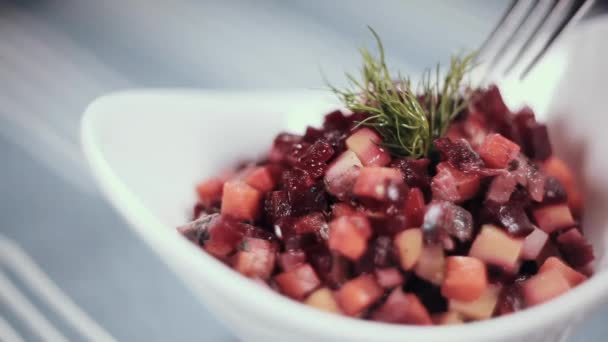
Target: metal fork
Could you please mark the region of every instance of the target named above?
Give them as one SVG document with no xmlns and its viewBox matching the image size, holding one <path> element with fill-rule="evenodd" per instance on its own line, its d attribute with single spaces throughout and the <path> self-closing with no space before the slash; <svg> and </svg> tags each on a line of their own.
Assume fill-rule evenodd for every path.
<svg viewBox="0 0 608 342">
<path fill-rule="evenodd" d="M 481 79 L 481 84 L 512 78 L 522 80 L 541 59 L 560 35 L 576 24 L 593 6 L 596 0 L 513 0 L 495 28 L 478 50 L 475 62 L 479 65 L 477 72 Z"/>
</svg>

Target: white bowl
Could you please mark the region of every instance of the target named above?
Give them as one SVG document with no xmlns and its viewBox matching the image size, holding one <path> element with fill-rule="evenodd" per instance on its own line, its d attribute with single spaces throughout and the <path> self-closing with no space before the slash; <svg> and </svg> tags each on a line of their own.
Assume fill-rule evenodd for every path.
<svg viewBox="0 0 608 342">
<path fill-rule="evenodd" d="M 458 326 L 440 327 L 419 327 L 376 323 L 323 313 L 274 293 L 246 279 L 206 254 L 176 233 L 175 227 L 185 222 L 195 199 L 193 188 L 196 182 L 243 159 L 258 156 L 267 150 L 275 134 L 282 130 L 302 131 L 305 125 L 318 123 L 322 115 L 338 105 L 327 93 L 303 91 L 257 92 L 221 92 L 185 90 L 137 90 L 111 94 L 98 99 L 86 110 L 82 126 L 82 137 L 85 153 L 96 178 L 108 199 L 133 227 L 200 298 L 204 304 L 240 338 L 247 341 L 362 341 L 420 341 L 429 342 L 452 341 L 558 341 L 566 337 L 573 326 L 608 298 L 608 275 L 606 253 L 608 244 L 606 200 L 608 196 L 608 152 L 608 119 L 604 86 L 608 71 L 601 63 L 608 58 L 608 48 L 590 42 L 587 47 L 565 57 L 566 62 L 574 62 L 548 97 L 546 88 L 528 87 L 524 95 L 531 99 L 547 98 L 547 103 L 536 103 L 535 107 L 552 114 L 547 116 L 558 153 L 570 161 L 584 181 L 588 205 L 585 217 L 585 232 L 593 243 L 598 257 L 597 274 L 580 286 L 550 302 L 510 316 Z M 604 38 L 608 32 L 605 21 L 586 26 L 586 37 Z M 553 74 L 556 70 L 550 66 L 538 74 L 542 82 L 544 71 Z M 512 104 L 518 94 L 506 94 Z"/>
</svg>

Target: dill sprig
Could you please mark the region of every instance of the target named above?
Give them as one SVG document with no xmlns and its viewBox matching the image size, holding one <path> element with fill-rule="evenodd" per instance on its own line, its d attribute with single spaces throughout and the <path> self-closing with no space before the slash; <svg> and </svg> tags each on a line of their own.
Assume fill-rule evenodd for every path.
<svg viewBox="0 0 608 342">
<path fill-rule="evenodd" d="M 463 79 L 470 70 L 474 53 L 462 57 L 458 55 L 451 58 L 450 67 L 445 76 L 441 79 L 441 68 L 439 63 L 434 70 L 429 69 L 424 72 L 419 83 L 414 88 L 409 77 L 399 74 L 392 76 L 385 61 L 384 47 L 378 34 L 370 27 L 369 28 L 377 43 L 379 56 L 375 57 L 365 48 L 360 50 L 363 61 L 360 80 L 351 74 L 346 73 L 351 89 L 341 90 L 329 85 L 350 111 L 370 114 L 367 118 L 358 124 L 375 128 L 383 137 L 382 145 L 394 155 L 417 158 L 428 156 L 431 150 L 433 141 L 446 133 L 450 123 L 468 104 L 468 95 L 463 91 L 467 88 Z"/>
</svg>

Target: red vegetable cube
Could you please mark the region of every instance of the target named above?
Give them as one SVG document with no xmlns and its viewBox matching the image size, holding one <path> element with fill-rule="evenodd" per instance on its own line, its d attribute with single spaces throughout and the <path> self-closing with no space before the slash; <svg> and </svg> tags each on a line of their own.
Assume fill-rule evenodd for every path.
<svg viewBox="0 0 608 342">
<path fill-rule="evenodd" d="M 484 225 L 472 245 L 469 252 L 469 256 L 477 258 L 487 263 L 501 267 L 505 270 L 511 272 L 516 272 L 519 258 L 523 245 L 523 241 L 512 237 L 497 227 L 492 225 Z"/>
<path fill-rule="evenodd" d="M 223 259 L 234 251 L 244 235 L 237 222 L 228 220 L 224 217 L 218 216 L 209 223 L 208 234 L 208 238 L 203 245 L 204 250 L 218 258 Z"/>
<path fill-rule="evenodd" d="M 522 283 L 522 291 L 524 299 L 527 305 L 531 306 L 543 303 L 558 296 L 572 288 L 564 275 L 557 269 L 551 269 L 538 274 Z"/>
<path fill-rule="evenodd" d="M 329 229 L 329 248 L 340 253 L 341 254 L 352 260 L 358 260 L 363 254 L 367 248 L 367 242 L 373 233 L 368 219 L 362 215 L 352 215 L 350 216 L 342 216 L 337 218 L 330 222 Z"/>
<path fill-rule="evenodd" d="M 342 216 L 346 216 L 356 214 L 357 212 L 354 208 L 347 204 L 343 203 L 337 203 L 332 206 L 332 218 L 337 218 Z"/>
<path fill-rule="evenodd" d="M 453 299 L 466 302 L 473 301 L 479 298 L 485 291 L 488 285 L 488 281 L 486 271 L 486 265 L 480 260 L 472 257 L 460 256 L 451 256 L 446 259 L 446 274 L 445 279 L 441 287 L 441 292 L 443 296 L 449 299 Z"/>
<path fill-rule="evenodd" d="M 351 151 L 345 151 L 334 161 L 329 165 L 325 173 L 324 180 L 328 192 L 332 194 L 340 199 L 344 199 L 351 194 L 354 185 L 359 175 L 359 170 L 363 165 L 355 153 Z"/>
<path fill-rule="evenodd" d="M 457 203 L 462 202 L 475 196 L 479 190 L 480 186 L 480 179 L 479 175 L 471 173 L 465 173 L 455 168 L 448 163 L 444 162 L 437 165 L 438 172 L 433 178 L 431 182 L 431 186 L 433 194 L 433 199 L 438 200 L 445 200 Z"/>
<path fill-rule="evenodd" d="M 322 230 L 326 230 L 327 223 L 323 214 L 318 212 L 317 212 L 306 215 L 300 218 L 295 222 L 293 226 L 293 230 L 298 234 L 315 233 L 320 234 Z"/>
<path fill-rule="evenodd" d="M 312 292 L 304 302 L 306 304 L 321 310 L 334 313 L 342 313 L 337 303 L 331 290 L 325 287 L 324 287 Z"/>
<path fill-rule="evenodd" d="M 557 270 L 567 279 L 570 286 L 574 287 L 585 281 L 587 278 L 586 276 L 575 270 L 556 257 L 549 257 L 543 264 L 539 269 L 538 273 L 542 273 L 553 269 Z"/>
<path fill-rule="evenodd" d="M 261 201 L 263 197 L 262 193 L 244 182 L 240 181 L 229 181 L 224 184 L 221 209 L 221 213 L 236 219 L 249 220 L 254 220 L 258 217 L 261 207 Z"/>
<path fill-rule="evenodd" d="M 425 203 L 424 196 L 422 192 L 419 188 L 412 188 L 409 192 L 405 204 L 405 212 L 407 219 L 407 223 L 409 227 L 419 227 L 423 224 L 425 211 Z"/>
<path fill-rule="evenodd" d="M 376 269 L 375 272 L 376 278 L 380 286 L 384 288 L 389 289 L 402 285 L 405 281 L 404 277 L 398 269 L 391 267 L 392 268 Z"/>
<path fill-rule="evenodd" d="M 275 276 L 274 279 L 282 293 L 294 299 L 299 300 L 303 299 L 310 293 L 320 286 L 321 282 L 310 264 L 302 264 L 291 270 L 282 273 Z"/>
<path fill-rule="evenodd" d="M 283 253 L 279 254 L 278 259 L 278 263 L 283 271 L 290 271 L 296 268 L 300 265 L 306 263 L 306 255 L 304 251 L 300 250 L 290 250 Z"/>
<path fill-rule="evenodd" d="M 551 157 L 544 162 L 544 170 L 547 175 L 555 177 L 564 188 L 566 192 L 569 206 L 573 212 L 580 214 L 584 204 L 584 198 L 582 193 L 577 184 L 576 180 L 572 171 L 564 161 L 556 157 Z"/>
<path fill-rule="evenodd" d="M 442 284 L 445 274 L 445 257 L 443 247 L 436 245 L 429 246 L 424 246 L 414 270 L 416 275 L 438 286 Z"/>
<path fill-rule="evenodd" d="M 276 248 L 274 244 L 269 241 L 261 239 L 248 237 L 244 237 L 240 244 L 241 247 L 235 256 L 235 260 L 233 266 L 235 270 L 248 277 L 266 279 L 270 277 L 275 266 L 276 254 Z"/>
<path fill-rule="evenodd" d="M 197 185 L 196 189 L 200 203 L 207 207 L 220 203 L 222 196 L 224 181 L 218 178 L 211 178 L 202 182 Z"/>
<path fill-rule="evenodd" d="M 375 280 L 374 276 L 368 274 L 364 274 L 347 282 L 334 294 L 338 303 L 346 315 L 356 316 L 375 303 L 382 297 L 384 290 Z"/>
<path fill-rule="evenodd" d="M 487 192 L 486 197 L 487 199 L 496 203 L 503 204 L 508 202 L 512 194 L 516 187 L 517 183 L 515 176 L 511 173 L 507 173 L 505 174 L 496 176 L 492 181 Z"/>
<path fill-rule="evenodd" d="M 549 236 L 546 232 L 538 228 L 534 228 L 534 229 L 529 235 L 525 237 L 522 248 L 521 255 L 520 257 L 525 260 L 536 260 L 539 256 L 547 243 Z"/>
<path fill-rule="evenodd" d="M 407 324 L 426 325 L 432 325 L 432 321 L 429 313 L 426 308 L 414 294 L 405 294 L 399 287 L 391 292 L 385 303 L 380 306 L 372 315 L 372 320 L 381 322 Z"/>
<path fill-rule="evenodd" d="M 255 168 L 245 179 L 246 183 L 256 189 L 262 192 L 267 192 L 272 191 L 275 187 L 277 183 L 280 170 L 279 171 L 278 167 L 268 165 Z"/>
<path fill-rule="evenodd" d="M 348 149 L 356 153 L 356 154 L 363 164 L 365 166 L 384 166 L 389 164 L 391 160 L 390 154 L 383 148 L 377 145 L 383 141 L 380 136 L 370 128 L 361 128 L 346 139 L 346 145 Z"/>
<path fill-rule="evenodd" d="M 520 146 L 499 134 L 489 134 L 479 148 L 478 153 L 488 167 L 502 169 L 507 168 L 510 162 L 516 158 L 520 151 Z"/>
<path fill-rule="evenodd" d="M 423 238 L 421 229 L 417 228 L 405 230 L 397 234 L 394 239 L 394 245 L 400 260 L 401 267 L 406 271 L 413 269 L 422 254 L 423 244 Z"/>
<path fill-rule="evenodd" d="M 592 247 L 578 229 L 572 228 L 557 237 L 557 245 L 565 260 L 571 265 L 578 268 L 587 266 L 590 262 L 594 260 L 594 255 Z"/>
<path fill-rule="evenodd" d="M 569 208 L 566 204 L 557 204 L 555 205 L 549 205 L 539 208 L 533 210 L 533 215 L 538 226 L 548 234 L 560 229 L 571 227 L 576 224 Z"/>
<path fill-rule="evenodd" d="M 405 185 L 401 172 L 396 169 L 385 167 L 362 167 L 355 183 L 353 192 L 356 196 L 371 198 L 379 200 L 385 200 L 388 195 L 388 185 L 392 182 Z"/>
<path fill-rule="evenodd" d="M 465 317 L 472 320 L 482 320 L 490 318 L 494 312 L 497 305 L 501 289 L 500 285 L 489 285 L 479 298 L 473 301 L 461 301 L 453 299 L 449 301 L 449 310 L 459 313 Z"/>
</svg>

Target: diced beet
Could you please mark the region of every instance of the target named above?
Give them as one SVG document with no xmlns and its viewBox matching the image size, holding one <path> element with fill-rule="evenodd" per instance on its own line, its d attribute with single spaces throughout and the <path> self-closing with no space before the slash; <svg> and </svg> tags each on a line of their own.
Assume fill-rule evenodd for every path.
<svg viewBox="0 0 608 342">
<path fill-rule="evenodd" d="M 298 143 L 302 140 L 302 136 L 286 133 L 280 133 L 275 139 L 271 150 L 268 155 L 268 159 L 273 162 L 281 162 L 286 160 L 288 156 L 294 145 Z"/>
<path fill-rule="evenodd" d="M 547 126 L 543 124 L 536 124 L 532 127 L 531 127 L 529 135 L 530 139 L 527 152 L 530 158 L 537 160 L 545 160 L 549 158 L 552 154 L 552 149 L 549 137 Z"/>
<path fill-rule="evenodd" d="M 283 294 L 300 301 L 322 284 L 312 267 L 308 264 L 302 264 L 291 270 L 280 274 L 274 277 L 274 279 Z"/>
<path fill-rule="evenodd" d="M 430 187 L 431 178 L 429 175 L 429 166 L 431 162 L 429 159 L 424 158 L 420 159 L 395 159 L 390 165 L 394 168 L 398 168 L 402 173 L 407 186 L 419 188 L 424 191 L 427 191 Z"/>
<path fill-rule="evenodd" d="M 373 275 L 362 275 L 345 283 L 335 294 L 335 298 L 345 314 L 351 316 L 357 316 L 376 302 L 382 297 L 384 290 L 376 281 Z"/>
<path fill-rule="evenodd" d="M 523 296 L 521 292 L 520 284 L 516 283 L 516 284 L 506 286 L 501 292 L 496 310 L 496 314 L 501 315 L 505 315 L 517 312 L 524 309 L 525 305 L 524 304 Z"/>
<path fill-rule="evenodd" d="M 240 244 L 239 250 L 235 256 L 235 258 L 233 266 L 235 270 L 248 277 L 255 278 L 268 279 L 272 273 L 275 266 L 276 254 L 276 247 L 271 241 L 256 238 L 244 237 Z"/>
<path fill-rule="evenodd" d="M 502 120 L 509 112 L 509 111 L 503 100 L 499 90 L 496 85 L 491 85 L 489 88 L 483 91 L 477 91 L 473 96 L 471 103 L 471 105 L 475 111 L 483 113 L 492 119 L 498 120 Z"/>
<path fill-rule="evenodd" d="M 510 162 L 516 158 L 521 148 L 515 143 L 498 134 L 489 134 L 486 138 L 481 146 L 480 146 L 478 151 L 480 156 L 488 167 L 502 169 L 507 168 Z"/>
<path fill-rule="evenodd" d="M 432 325 L 432 321 L 429 312 L 414 294 L 405 294 L 399 287 L 391 292 L 385 303 L 382 304 L 372 315 L 371 320 L 389 323 L 424 325 Z"/>
<path fill-rule="evenodd" d="M 324 287 L 315 291 L 308 296 L 304 302 L 306 304 L 321 310 L 333 313 L 341 314 L 341 310 L 338 305 L 331 290 L 326 287 Z"/>
<path fill-rule="evenodd" d="M 321 177 L 324 173 L 327 166 L 326 163 L 333 155 L 334 151 L 328 142 L 322 140 L 318 140 L 308 147 L 303 147 L 302 151 L 299 155 L 296 153 L 292 156 L 295 160 L 292 162 L 294 166 L 306 171 L 315 179 Z"/>
<path fill-rule="evenodd" d="M 580 213 L 583 206 L 583 195 L 578 186 L 572 171 L 564 161 L 556 157 L 551 157 L 544 162 L 543 167 L 546 174 L 550 176 L 555 177 L 564 188 L 568 198 L 568 204 L 575 213 Z"/>
<path fill-rule="evenodd" d="M 359 170 L 362 166 L 361 162 L 353 151 L 345 151 L 334 161 L 330 165 L 326 170 L 324 179 L 327 191 L 339 199 L 344 200 L 351 194 L 355 183 L 359 174 Z"/>
<path fill-rule="evenodd" d="M 522 248 L 520 257 L 525 260 L 536 260 L 539 256 L 547 243 L 549 235 L 541 229 L 535 228 L 529 235 L 525 237 Z"/>
<path fill-rule="evenodd" d="M 283 187 L 286 192 L 292 211 L 292 215 L 299 216 L 315 211 L 324 211 L 327 206 L 327 199 L 323 190 L 324 186 L 321 182 L 316 182 L 306 171 L 298 169 L 291 169 L 283 173 Z"/>
<path fill-rule="evenodd" d="M 195 220 L 199 218 L 202 214 L 207 213 L 208 213 L 207 210 L 206 206 L 199 202 L 197 202 L 194 206 L 192 210 L 192 220 Z"/>
<path fill-rule="evenodd" d="M 424 221 L 425 205 L 424 195 L 419 188 L 411 188 L 406 199 L 404 211 L 407 218 L 407 224 L 411 227 L 421 227 Z"/>
<path fill-rule="evenodd" d="M 533 214 L 535 220 L 539 227 L 549 234 L 557 230 L 574 226 L 576 224 L 569 208 L 566 204 L 559 204 L 555 205 L 549 205 L 534 209 Z"/>
<path fill-rule="evenodd" d="M 505 204 L 499 204 L 492 201 L 484 201 L 484 207 L 485 213 L 492 222 L 496 223 L 505 228 L 508 233 L 513 236 L 520 237 L 526 236 L 534 230 L 534 226 L 530 220 L 523 206 L 515 200 L 511 200 Z"/>
<path fill-rule="evenodd" d="M 332 218 L 337 218 L 342 216 L 346 216 L 356 214 L 357 212 L 354 208 L 347 204 L 343 203 L 337 203 L 332 206 Z"/>
<path fill-rule="evenodd" d="M 577 228 L 572 228 L 557 237 L 557 245 L 565 260 L 571 265 L 576 268 L 581 268 L 588 265 L 594 258 L 593 248 L 587 241 Z"/>
<path fill-rule="evenodd" d="M 467 301 L 449 300 L 449 310 L 460 313 L 465 317 L 472 320 L 482 320 L 490 318 L 495 310 L 501 290 L 500 285 L 489 285 L 479 298 L 473 301 Z"/>
<path fill-rule="evenodd" d="M 567 265 L 562 261 L 558 258 L 554 257 L 549 257 L 543 264 L 539 269 L 538 273 L 542 273 L 554 269 L 558 270 L 567 280 L 570 286 L 574 287 L 585 281 L 587 278 L 586 276 Z"/>
<path fill-rule="evenodd" d="M 397 268 L 392 267 L 390 268 L 378 268 L 375 270 L 375 274 L 377 281 L 379 285 L 386 289 L 391 289 L 404 284 L 405 280 L 404 276 L 401 273 Z"/>
<path fill-rule="evenodd" d="M 286 272 L 286 271 L 290 271 L 302 264 L 306 263 L 306 255 L 304 251 L 300 250 L 289 250 L 285 252 L 278 255 L 278 263 L 282 270 Z"/>
<path fill-rule="evenodd" d="M 540 273 L 526 281 L 522 285 L 522 291 L 524 299 L 527 305 L 531 306 L 543 303 L 560 295 L 568 291 L 571 287 L 568 281 L 558 269 L 552 269 L 544 272 Z"/>
<path fill-rule="evenodd" d="M 424 238 L 427 243 L 440 243 L 448 236 L 452 236 L 463 242 L 471 239 L 473 231 L 473 219 L 471 213 L 465 209 L 450 202 L 446 201 L 434 201 L 427 205 L 422 228 Z"/>
<path fill-rule="evenodd" d="M 338 130 L 345 131 L 349 129 L 353 120 L 350 119 L 339 110 L 336 110 L 324 116 L 324 120 L 323 127 L 326 130 Z"/>
<path fill-rule="evenodd" d="M 369 250 L 372 254 L 373 263 L 375 267 L 387 267 L 393 265 L 393 242 L 391 236 L 378 236 L 373 239 L 369 246 Z"/>
<path fill-rule="evenodd" d="M 494 265 L 502 268 L 508 272 L 516 272 L 519 258 L 523 244 L 523 240 L 513 238 L 497 227 L 492 225 L 484 225 L 473 243 L 469 252 L 469 256 L 477 258 L 488 264 Z"/>
<path fill-rule="evenodd" d="M 221 210 L 222 215 L 230 216 L 236 219 L 249 220 L 254 220 L 258 217 L 261 207 L 261 203 L 263 196 L 261 192 L 241 181 L 229 181 L 224 184 L 223 191 Z"/>
<path fill-rule="evenodd" d="M 314 233 L 327 238 L 327 223 L 323 214 L 319 212 L 315 212 L 307 215 L 300 218 L 294 223 L 293 228 L 296 234 Z"/>
<path fill-rule="evenodd" d="M 208 207 L 219 204 L 222 198 L 222 194 L 224 183 L 224 181 L 218 178 L 210 178 L 198 184 L 196 188 L 199 200 L 205 207 Z"/>
<path fill-rule="evenodd" d="M 382 141 L 381 137 L 371 129 L 367 128 L 361 128 L 346 139 L 346 145 L 348 149 L 356 153 L 364 166 L 385 166 L 391 162 L 390 154 L 382 147 L 378 146 Z"/>
<path fill-rule="evenodd" d="M 364 167 L 361 168 L 353 189 L 354 194 L 361 197 L 370 198 L 382 201 L 387 200 L 396 201 L 402 195 L 407 193 L 407 186 L 404 184 L 400 170 L 386 167 Z M 402 185 L 403 189 L 399 189 L 398 185 Z"/>
<path fill-rule="evenodd" d="M 445 257 L 443 247 L 435 245 L 427 246 L 429 245 L 423 247 L 418 260 L 415 266 L 414 271 L 417 276 L 426 280 L 436 285 L 441 285 L 444 279 L 445 271 L 444 267 L 445 265 Z"/>
<path fill-rule="evenodd" d="M 307 250 L 307 258 L 325 284 L 333 288 L 336 288 L 342 285 L 346 280 L 349 270 L 349 264 L 347 259 L 337 253 L 332 253 L 327 247 L 319 245 L 319 246 Z"/>
<path fill-rule="evenodd" d="M 282 218 L 288 217 L 292 215 L 292 210 L 291 205 L 286 191 L 274 191 L 267 194 L 265 200 L 264 205 L 265 211 L 271 223 L 273 223 Z"/>
<path fill-rule="evenodd" d="M 367 242 L 372 233 L 371 227 L 366 217 L 362 215 L 355 215 L 351 216 L 344 216 L 337 218 L 330 222 L 329 229 L 329 248 L 338 252 L 352 260 L 358 260 L 363 254 L 367 247 Z"/>
<path fill-rule="evenodd" d="M 444 160 L 450 163 L 455 168 L 460 171 L 469 172 L 477 171 L 483 168 L 484 164 L 479 155 L 472 148 L 468 142 L 464 139 L 459 139 L 455 141 L 452 141 L 448 138 L 440 138 L 433 141 L 435 147 L 441 154 Z"/>
<path fill-rule="evenodd" d="M 488 190 L 486 194 L 486 199 L 492 201 L 496 203 L 503 204 L 508 202 L 517 184 L 515 177 L 510 173 L 505 174 L 496 176 L 491 182 Z"/>
<path fill-rule="evenodd" d="M 543 203 L 549 204 L 566 203 L 568 202 L 568 199 L 566 191 L 558 179 L 552 176 L 548 176 L 545 181 Z"/>
<path fill-rule="evenodd" d="M 447 300 L 442 296 L 440 287 L 414 274 L 408 274 L 407 281 L 403 287 L 403 290 L 408 293 L 414 293 L 428 310 L 432 314 L 447 311 Z"/>
<path fill-rule="evenodd" d="M 444 200 L 459 203 L 472 198 L 476 195 L 480 187 L 480 179 L 479 175 L 472 173 L 465 173 L 458 170 L 449 164 L 445 163 L 440 163 L 437 167 L 438 173 L 432 178 L 431 185 L 434 200 Z"/>
<path fill-rule="evenodd" d="M 449 325 L 460 324 L 464 323 L 463 317 L 458 313 L 452 311 L 448 311 L 448 312 L 436 314 L 432 316 L 432 320 L 435 325 Z"/>
<path fill-rule="evenodd" d="M 265 166 L 257 167 L 245 178 L 245 182 L 249 185 L 262 192 L 268 192 L 274 189 L 278 181 L 278 177 L 280 170 L 277 166 L 267 165 Z"/>
<path fill-rule="evenodd" d="M 224 258 L 234 251 L 244 235 L 244 231 L 241 223 L 229 219 L 229 218 L 221 216 L 215 216 L 208 223 L 208 228 L 207 233 L 202 235 L 200 239 L 201 244 L 207 252 L 219 258 Z"/>
<path fill-rule="evenodd" d="M 394 239 L 394 245 L 399 257 L 401 267 L 405 270 L 410 270 L 414 268 L 421 255 L 423 247 L 423 238 L 421 229 L 417 228 L 405 230 L 397 234 Z"/>
<path fill-rule="evenodd" d="M 488 285 L 488 281 L 486 273 L 486 265 L 480 260 L 472 257 L 458 256 L 446 257 L 446 269 L 445 278 L 441 287 L 442 291 L 442 295 L 449 299 L 467 302 L 477 300 L 485 291 Z"/>
</svg>

